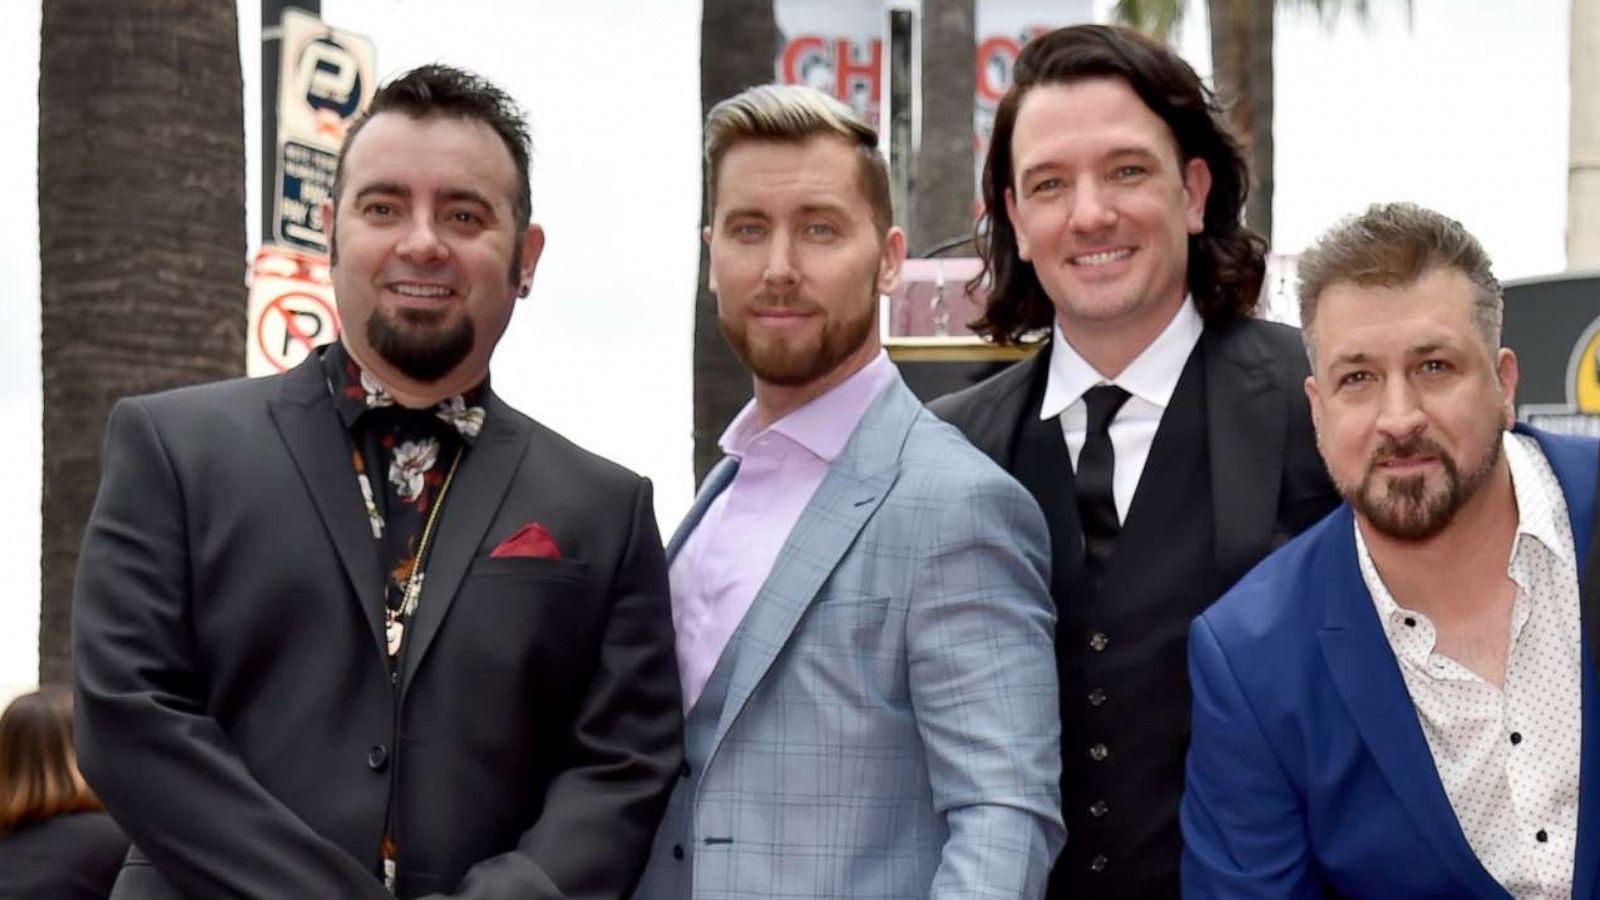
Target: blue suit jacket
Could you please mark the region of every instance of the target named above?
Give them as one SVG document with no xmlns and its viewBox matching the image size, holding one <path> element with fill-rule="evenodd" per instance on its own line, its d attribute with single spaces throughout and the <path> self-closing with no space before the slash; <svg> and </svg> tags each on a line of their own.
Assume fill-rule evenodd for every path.
<svg viewBox="0 0 1600 900">
<path fill-rule="evenodd" d="M 1181 816 L 1186 847 L 1182 867 L 1184 897 L 1204 898 L 1506 898 L 1510 896 L 1481 865 L 1463 834 L 1440 779 L 1401 674 L 1359 572 L 1351 509 L 1345 505 L 1267 559 L 1195 622 L 1189 641 L 1194 723 Z M 1573 895 L 1578 900 L 1596 899 L 1600 854 L 1600 717 L 1591 644 L 1585 638 L 1583 654 L 1583 729 L 1579 815 Z M 1550 435 L 1518 427 L 1538 440 L 1566 495 L 1581 579 L 1589 549 L 1595 503 L 1597 442 Z M 1585 617 L 1595 611 L 1585 595 Z"/>
</svg>

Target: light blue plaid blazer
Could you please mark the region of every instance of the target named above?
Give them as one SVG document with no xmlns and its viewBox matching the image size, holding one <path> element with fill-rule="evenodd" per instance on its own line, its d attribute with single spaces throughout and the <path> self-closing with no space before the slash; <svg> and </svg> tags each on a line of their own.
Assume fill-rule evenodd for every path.
<svg viewBox="0 0 1600 900">
<path fill-rule="evenodd" d="M 634 900 L 747 900 L 751 898 L 1038 898 L 1065 837 L 1059 800 L 1060 738 L 1046 523 L 1030 494 L 952 428 L 929 414 L 898 378 L 876 399 L 799 519 L 735 636 L 719 671 L 726 697 L 719 715 L 690 716 L 690 741 L 709 741 L 704 765 L 680 778 Z M 709 481 L 671 546 L 675 551 L 720 486 Z"/>
</svg>

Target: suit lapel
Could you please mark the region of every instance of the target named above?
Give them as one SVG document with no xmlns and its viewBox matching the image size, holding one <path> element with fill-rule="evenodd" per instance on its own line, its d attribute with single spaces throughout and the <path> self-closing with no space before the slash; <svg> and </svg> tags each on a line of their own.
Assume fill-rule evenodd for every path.
<svg viewBox="0 0 1600 900">
<path fill-rule="evenodd" d="M 1037 412 L 1039 395 L 1034 394 L 1035 383 L 1042 385 L 1048 372 L 1051 347 L 1048 341 L 1038 351 L 995 376 L 989 383 L 970 390 L 978 392 L 956 424 L 974 445 L 1009 471 L 1015 454 L 1019 425 L 1025 416 Z M 940 412 L 940 403 L 934 403 L 934 412 Z"/>
<path fill-rule="evenodd" d="M 667 545 L 665 554 L 668 565 L 672 564 L 688 538 L 704 517 L 711 504 L 730 484 L 738 470 L 739 458 L 725 455 L 706 476 L 688 514 L 674 531 Z"/>
<path fill-rule="evenodd" d="M 710 748 L 713 753 L 789 639 L 797 623 L 886 496 L 897 477 L 901 448 L 921 405 L 897 377 L 872 404 L 791 531 L 774 564 L 730 644 L 737 654 L 722 713 Z"/>
<path fill-rule="evenodd" d="M 1232 583 L 1271 548 L 1280 488 L 1287 437 L 1286 426 L 1289 402 L 1273 373 L 1277 365 L 1270 355 L 1258 351 L 1249 340 L 1251 334 L 1239 327 L 1219 329 L 1206 327 L 1199 345 L 1205 356 L 1208 447 L 1211 472 L 1217 569 L 1225 583 Z"/>
<path fill-rule="evenodd" d="M 489 390 L 485 425 L 474 445 L 467 452 L 444 499 L 433 547 L 428 553 L 421 596 L 403 654 L 402 694 L 417 670 L 457 594 L 462 581 L 508 491 L 526 453 L 531 432 L 529 425 Z"/>
<path fill-rule="evenodd" d="M 1584 633 L 1582 657 L 1582 726 L 1578 834 L 1574 863 L 1573 892 L 1574 900 L 1594 900 L 1600 896 L 1600 699 L 1597 695 L 1596 653 L 1600 650 L 1600 561 L 1593 546 L 1600 538 L 1593 527 L 1596 508 L 1597 472 L 1593 442 L 1559 437 L 1518 426 L 1518 432 L 1536 437 L 1560 484 L 1567 504 L 1577 558 L 1582 625 Z"/>
<path fill-rule="evenodd" d="M 1475 897 L 1505 897 L 1505 892 L 1484 869 L 1465 838 L 1443 786 L 1400 671 L 1361 577 L 1349 507 L 1341 507 L 1331 525 L 1333 539 L 1311 573 L 1311 600 L 1324 608 L 1324 627 L 1319 633 L 1324 659 L 1334 683 L 1368 750 L 1403 808 L 1458 880 L 1471 888 Z"/>
<path fill-rule="evenodd" d="M 351 460 L 351 447 L 332 402 L 318 354 L 314 354 L 286 375 L 280 395 L 269 403 L 269 411 L 304 482 L 314 507 L 330 537 L 373 636 L 374 644 L 380 655 L 387 656 L 383 627 L 383 580 L 380 573 L 376 546 Z"/>
</svg>

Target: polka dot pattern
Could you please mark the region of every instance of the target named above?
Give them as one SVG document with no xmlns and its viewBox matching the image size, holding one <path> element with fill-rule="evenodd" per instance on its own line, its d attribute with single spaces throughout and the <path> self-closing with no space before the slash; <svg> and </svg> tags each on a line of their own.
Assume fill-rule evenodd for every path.
<svg viewBox="0 0 1600 900">
<path fill-rule="evenodd" d="M 1453 659 L 1435 652 L 1435 625 L 1422 613 L 1400 607 L 1381 581 L 1358 527 L 1356 536 L 1361 571 L 1398 662 L 1445 790 L 1468 842 L 1487 870 L 1518 900 L 1570 898 L 1577 829 L 1581 736 L 1581 622 L 1574 544 L 1564 497 L 1549 465 L 1531 437 L 1507 434 L 1504 442 L 1520 518 L 1508 566 L 1508 576 L 1518 586 L 1511 617 L 1511 641 L 1503 686 L 1496 687 Z"/>
</svg>

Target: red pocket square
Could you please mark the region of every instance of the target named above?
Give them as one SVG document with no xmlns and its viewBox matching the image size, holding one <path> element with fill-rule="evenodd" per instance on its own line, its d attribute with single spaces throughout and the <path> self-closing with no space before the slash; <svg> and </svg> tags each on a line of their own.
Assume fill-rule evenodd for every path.
<svg viewBox="0 0 1600 900">
<path fill-rule="evenodd" d="M 555 542 L 547 530 L 541 524 L 529 522 L 495 548 L 490 555 L 493 558 L 537 558 L 560 559 L 561 555 Z"/>
</svg>

